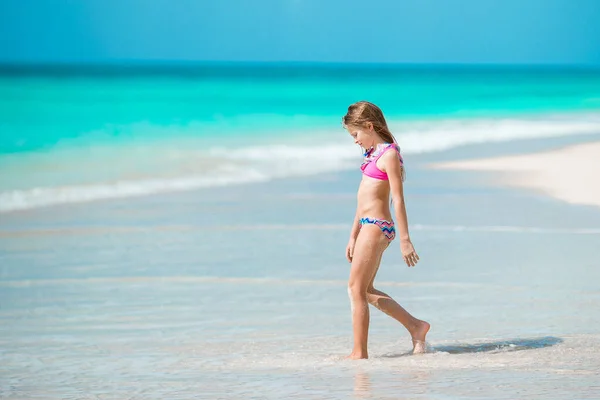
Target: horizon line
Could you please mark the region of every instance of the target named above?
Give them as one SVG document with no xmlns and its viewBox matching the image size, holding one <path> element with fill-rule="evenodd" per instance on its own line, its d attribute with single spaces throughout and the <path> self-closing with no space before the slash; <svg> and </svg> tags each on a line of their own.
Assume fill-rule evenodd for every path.
<svg viewBox="0 0 600 400">
<path fill-rule="evenodd" d="M 79 60 L 33 61 L 29 60 L 0 60 L 0 70 L 21 68 L 34 69 L 65 67 L 81 67 L 85 68 L 108 67 L 126 68 L 131 67 L 199 67 L 207 66 L 224 67 L 248 66 L 263 67 L 303 67 L 316 67 L 350 67 L 367 68 L 371 67 L 406 68 L 525 68 L 556 69 L 575 69 L 600 70 L 600 64 L 562 63 L 524 63 L 494 62 L 458 62 L 454 63 L 450 62 L 360 62 L 352 61 L 348 62 L 332 61 L 303 61 L 287 60 L 283 61 L 233 60 L 172 60 L 150 59 L 114 59 L 101 61 Z"/>
</svg>

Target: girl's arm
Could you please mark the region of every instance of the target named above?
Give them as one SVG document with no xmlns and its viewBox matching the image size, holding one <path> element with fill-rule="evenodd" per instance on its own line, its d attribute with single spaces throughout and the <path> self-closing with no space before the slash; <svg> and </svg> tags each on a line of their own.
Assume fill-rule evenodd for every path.
<svg viewBox="0 0 600 400">
<path fill-rule="evenodd" d="M 351 229 L 350 238 L 351 240 L 355 240 L 357 237 L 360 229 L 359 222 L 358 213 L 358 209 L 357 211 L 354 218 L 353 225 Z"/>
<path fill-rule="evenodd" d="M 353 226 L 352 227 L 349 240 L 346 249 L 346 255 L 347 261 L 351 263 L 352 262 L 354 250 L 356 239 L 360 230 L 358 214 L 358 209 L 357 212 L 354 218 Z"/>
<path fill-rule="evenodd" d="M 402 176 L 402 166 L 396 152 L 394 151 L 387 151 L 382 157 L 384 163 L 385 171 L 388 176 L 390 186 L 390 190 L 395 212 L 397 230 L 399 231 L 399 237 L 401 241 L 410 240 L 407 216 L 404 198 Z"/>
<path fill-rule="evenodd" d="M 403 167 L 400 162 L 397 151 L 387 151 L 382 157 L 385 170 L 388 176 L 395 214 L 396 220 L 396 226 L 398 231 L 401 249 L 404 260 L 409 266 L 413 266 L 417 263 L 419 258 L 415 251 L 411 241 L 408 226 L 408 221 L 404 197 L 402 175 L 403 177 Z"/>
</svg>

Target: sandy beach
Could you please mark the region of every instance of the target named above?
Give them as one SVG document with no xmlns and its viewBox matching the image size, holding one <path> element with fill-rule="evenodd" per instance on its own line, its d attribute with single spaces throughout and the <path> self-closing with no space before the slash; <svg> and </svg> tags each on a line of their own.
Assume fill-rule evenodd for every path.
<svg viewBox="0 0 600 400">
<path fill-rule="evenodd" d="M 573 204 L 600 206 L 600 187 L 598 175 L 600 171 L 600 142 L 595 142 L 574 145 L 545 152 L 523 155 L 498 157 L 434 164 L 430 167 L 437 169 L 493 171 L 499 173 L 497 180 L 500 184 L 531 189 L 543 192 L 560 200 Z"/>
</svg>

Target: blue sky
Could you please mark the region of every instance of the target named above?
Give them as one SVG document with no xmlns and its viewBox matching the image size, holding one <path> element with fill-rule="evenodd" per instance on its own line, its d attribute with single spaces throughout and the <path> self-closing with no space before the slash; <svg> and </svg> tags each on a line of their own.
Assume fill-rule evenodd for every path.
<svg viewBox="0 0 600 400">
<path fill-rule="evenodd" d="M 600 0 L 280 0 L 0 0 L 0 62 L 112 62 L 122 60 L 201 61 L 267 61 L 437 63 L 581 64 L 600 65 Z"/>
</svg>

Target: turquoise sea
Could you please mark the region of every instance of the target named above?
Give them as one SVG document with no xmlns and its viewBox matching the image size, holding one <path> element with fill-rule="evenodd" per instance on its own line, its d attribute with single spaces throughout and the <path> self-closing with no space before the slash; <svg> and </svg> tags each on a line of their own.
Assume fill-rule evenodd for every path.
<svg viewBox="0 0 600 400">
<path fill-rule="evenodd" d="M 352 168 L 360 154 L 342 130 L 340 121 L 350 103 L 364 99 L 377 103 L 383 110 L 405 153 L 435 152 L 467 144 L 595 133 L 600 122 L 600 70 L 510 67 L 450 67 L 428 66 L 272 64 L 202 64 L 174 66 L 94 66 L 4 67 L 0 69 L 0 212 L 50 205 L 251 182 Z"/>
<path fill-rule="evenodd" d="M 0 398 L 31 399 L 476 399 L 600 399 L 599 261 L 600 209 L 563 203 L 542 193 L 497 186 L 494 174 L 430 169 L 432 162 L 541 151 L 600 139 L 600 71 L 550 68 L 316 65 L 207 65 L 2 68 L 0 80 Z M 407 172 L 405 191 L 411 237 L 422 261 L 413 269 L 402 264 L 399 242 L 394 240 L 384 255 L 374 287 L 387 292 L 414 315 L 431 323 L 428 354 L 412 356 L 410 337 L 401 325 L 371 307 L 368 361 L 344 361 L 352 346 L 351 316 L 347 288 L 349 269 L 344 253 L 354 214 L 361 153 L 339 123 L 349 104 L 362 98 L 381 105 L 404 153 Z"/>
</svg>

